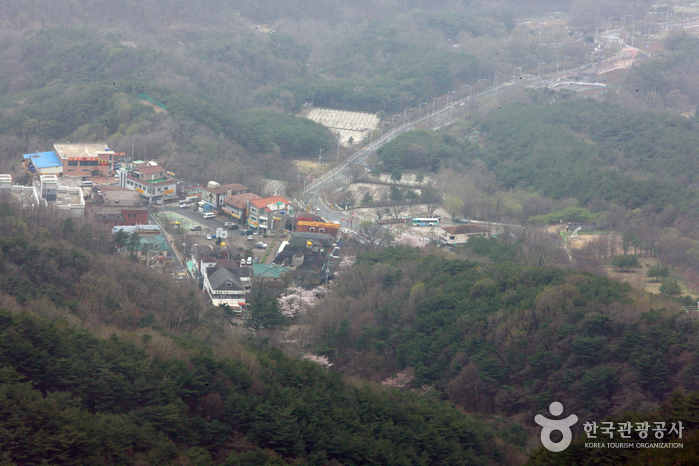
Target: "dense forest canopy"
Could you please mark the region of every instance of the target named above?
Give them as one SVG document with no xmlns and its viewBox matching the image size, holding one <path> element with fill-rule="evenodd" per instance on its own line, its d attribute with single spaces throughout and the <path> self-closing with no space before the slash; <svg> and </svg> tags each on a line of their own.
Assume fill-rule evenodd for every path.
<svg viewBox="0 0 699 466">
<path fill-rule="evenodd" d="M 556 398 L 581 417 L 601 418 L 627 410 L 648 409 L 681 387 L 694 392 L 699 389 L 695 358 L 687 359 L 683 355 L 696 354 L 697 318 L 682 312 L 677 302 L 650 299 L 625 284 L 590 274 L 516 265 L 506 260 L 514 251 L 500 251 L 503 262 L 493 265 L 446 258 L 404 247 L 395 247 L 362 255 L 348 277 L 338 284 L 322 311 L 310 316 L 311 336 L 316 347 L 336 363 L 341 372 L 371 378 L 388 379 L 398 373 L 410 374 L 409 387 L 428 386 L 469 411 L 529 418 Z M 364 290 L 362 298 L 349 298 L 358 287 Z"/>
</svg>

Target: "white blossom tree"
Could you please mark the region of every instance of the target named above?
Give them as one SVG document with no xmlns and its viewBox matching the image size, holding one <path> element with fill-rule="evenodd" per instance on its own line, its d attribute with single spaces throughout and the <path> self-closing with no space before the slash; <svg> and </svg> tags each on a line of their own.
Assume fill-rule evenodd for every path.
<svg viewBox="0 0 699 466">
<path fill-rule="evenodd" d="M 282 296 L 278 298 L 279 307 L 283 315 L 288 318 L 294 318 L 298 316 L 301 311 L 310 307 L 325 293 L 324 289 L 320 287 L 310 290 L 306 290 L 299 286 L 292 286 L 286 290 L 286 293 Z"/>
<path fill-rule="evenodd" d="M 390 243 L 397 246 L 405 246 L 421 248 L 425 247 L 426 243 L 421 241 L 419 237 L 412 235 L 406 232 L 402 232 L 394 238 Z"/>
<path fill-rule="evenodd" d="M 414 380 L 414 376 L 411 371 L 407 370 L 397 374 L 393 377 L 385 379 L 382 383 L 382 385 L 392 388 L 403 389 L 408 385 Z"/>
<path fill-rule="evenodd" d="M 306 353 L 300 358 L 317 364 L 326 369 L 329 369 L 334 363 L 330 363 L 328 357 L 323 355 L 317 355 L 310 353 Z"/>
</svg>

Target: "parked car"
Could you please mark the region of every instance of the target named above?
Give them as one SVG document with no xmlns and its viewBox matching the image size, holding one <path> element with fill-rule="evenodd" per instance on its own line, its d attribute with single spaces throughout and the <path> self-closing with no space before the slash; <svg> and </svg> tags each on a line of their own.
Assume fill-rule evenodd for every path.
<svg viewBox="0 0 699 466">
<path fill-rule="evenodd" d="M 190 231 L 201 231 L 202 227 L 201 225 L 195 225 L 190 228 Z"/>
<path fill-rule="evenodd" d="M 247 240 L 251 241 L 253 240 L 253 236 L 252 235 L 248 235 L 247 238 Z"/>
<path fill-rule="evenodd" d="M 253 231 L 250 229 L 246 229 L 248 230 L 242 231 L 243 235 L 252 235 Z"/>
<path fill-rule="evenodd" d="M 240 227 L 236 224 L 230 224 L 232 225 L 228 225 L 227 228 L 229 230 L 235 230 L 239 228 Z"/>
<path fill-rule="evenodd" d="M 262 242 L 259 242 L 255 244 L 255 247 L 259 249 L 263 249 L 267 248 L 268 245 L 266 243 Z"/>
<path fill-rule="evenodd" d="M 210 234 L 206 234 L 206 238 L 207 240 L 211 240 L 212 239 L 212 235 Z"/>
<path fill-rule="evenodd" d="M 247 260 L 246 264 L 248 265 L 252 265 L 252 263 L 253 257 L 251 256 L 247 258 Z"/>
</svg>

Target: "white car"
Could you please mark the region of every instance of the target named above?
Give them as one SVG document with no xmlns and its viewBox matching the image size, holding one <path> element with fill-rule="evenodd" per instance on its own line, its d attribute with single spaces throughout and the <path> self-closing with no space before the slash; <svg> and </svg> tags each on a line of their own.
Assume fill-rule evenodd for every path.
<svg viewBox="0 0 699 466">
<path fill-rule="evenodd" d="M 211 240 L 212 239 L 212 235 L 211 234 L 207 234 L 206 237 L 207 240 Z"/>
<path fill-rule="evenodd" d="M 259 242 L 255 244 L 255 247 L 259 249 L 263 249 L 267 248 L 268 245 L 266 243 L 262 242 Z"/>
</svg>

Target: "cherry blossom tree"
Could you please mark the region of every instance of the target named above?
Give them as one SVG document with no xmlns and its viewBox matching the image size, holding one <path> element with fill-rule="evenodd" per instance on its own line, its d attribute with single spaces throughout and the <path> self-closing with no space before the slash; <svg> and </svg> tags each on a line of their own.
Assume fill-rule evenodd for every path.
<svg viewBox="0 0 699 466">
<path fill-rule="evenodd" d="M 425 247 L 426 243 L 422 241 L 418 237 L 405 232 L 398 235 L 393 239 L 391 243 L 398 246 L 405 246 L 421 248 Z"/>
<path fill-rule="evenodd" d="M 382 385 L 392 388 L 403 389 L 408 385 L 414 380 L 414 376 L 411 371 L 406 370 L 395 375 L 395 377 L 388 378 L 383 381 Z"/>
<path fill-rule="evenodd" d="M 282 296 L 278 298 L 279 307 L 283 315 L 288 318 L 294 318 L 298 316 L 301 311 L 310 307 L 317 301 L 319 296 L 321 296 L 325 293 L 324 289 L 320 287 L 310 290 L 306 290 L 299 286 L 292 286 L 286 290 L 286 293 Z"/>
<path fill-rule="evenodd" d="M 300 358 L 317 364 L 326 369 L 329 369 L 334 363 L 330 363 L 328 357 L 323 355 L 317 355 L 310 353 L 306 353 Z"/>
</svg>

